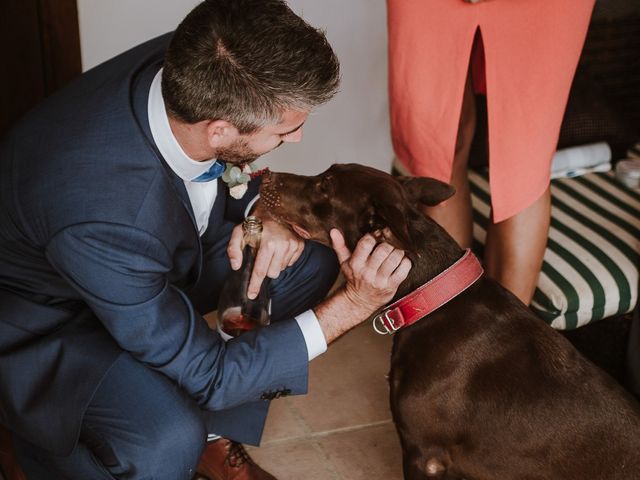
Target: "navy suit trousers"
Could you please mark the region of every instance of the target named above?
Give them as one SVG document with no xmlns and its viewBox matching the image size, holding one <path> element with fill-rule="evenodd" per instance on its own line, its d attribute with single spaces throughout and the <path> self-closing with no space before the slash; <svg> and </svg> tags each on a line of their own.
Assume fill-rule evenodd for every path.
<svg viewBox="0 0 640 480">
<path fill-rule="evenodd" d="M 204 411 L 177 385 L 162 374 L 147 367 L 123 352 L 111 368 L 97 390 L 83 418 L 80 440 L 71 455 L 64 457 L 53 455 L 16 438 L 16 445 L 20 461 L 30 480 L 81 479 L 190 479 L 205 444 L 208 433 L 214 433 L 247 443 L 258 443 L 250 440 L 260 438 L 269 401 L 263 401 L 216 412 Z M 309 241 L 300 259 L 270 283 L 272 302 L 272 320 L 291 318 L 320 302 L 334 282 L 338 272 L 337 262 L 333 251 Z M 216 243 L 205 245 L 204 269 L 197 286 L 188 293 L 196 309 L 202 313 L 215 309 L 219 291 L 230 268 L 226 254 L 228 235 L 222 235 Z M 232 227 L 230 223 L 225 226 L 229 233 Z M 235 432 L 235 437 L 227 432 Z"/>
</svg>

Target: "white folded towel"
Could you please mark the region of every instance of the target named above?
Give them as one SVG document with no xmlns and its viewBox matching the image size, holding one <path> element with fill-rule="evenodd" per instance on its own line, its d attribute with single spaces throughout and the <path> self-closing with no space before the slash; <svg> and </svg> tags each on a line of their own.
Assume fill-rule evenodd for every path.
<svg viewBox="0 0 640 480">
<path fill-rule="evenodd" d="M 586 173 L 607 171 L 611 169 L 611 164 L 612 152 L 606 141 L 558 150 L 553 157 L 551 173 L 551 178 L 568 177 L 575 177 Z"/>
</svg>

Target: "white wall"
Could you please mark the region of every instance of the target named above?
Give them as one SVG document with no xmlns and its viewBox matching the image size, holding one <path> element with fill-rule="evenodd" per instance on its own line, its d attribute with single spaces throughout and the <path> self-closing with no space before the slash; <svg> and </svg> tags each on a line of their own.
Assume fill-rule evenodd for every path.
<svg viewBox="0 0 640 480">
<path fill-rule="evenodd" d="M 310 23 L 326 30 L 328 38 L 341 61 L 342 73 L 342 85 L 340 93 L 330 102 L 313 113 L 305 126 L 303 142 L 296 145 L 284 145 L 259 161 L 261 166 L 268 165 L 274 170 L 313 174 L 320 172 L 333 163 L 357 162 L 385 170 L 390 168 L 392 153 L 389 134 L 387 92 L 386 25 L 385 2 L 377 0 L 289 0 L 290 7 Z M 83 66 L 85 70 L 137 44 L 174 28 L 199 0 L 176 0 L 159 2 L 155 0 L 78 0 L 79 19 Z"/>
<path fill-rule="evenodd" d="M 136 45 L 173 29 L 199 1 L 195 0 L 171 0 L 167 1 L 147 0 L 77 0 L 83 69 L 86 70 Z"/>
</svg>

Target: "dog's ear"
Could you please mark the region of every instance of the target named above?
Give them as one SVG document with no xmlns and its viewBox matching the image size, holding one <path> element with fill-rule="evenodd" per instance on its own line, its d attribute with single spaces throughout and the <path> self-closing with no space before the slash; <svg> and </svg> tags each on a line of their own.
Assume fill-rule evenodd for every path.
<svg viewBox="0 0 640 480">
<path fill-rule="evenodd" d="M 408 229 L 408 223 L 406 219 L 406 213 L 399 206 L 387 203 L 374 201 L 374 219 L 372 224 L 374 236 L 389 243 L 395 247 L 407 251 L 415 251 L 415 246 Z"/>
<path fill-rule="evenodd" d="M 402 185 L 410 199 L 428 206 L 435 206 L 454 195 L 455 191 L 454 187 L 448 184 L 432 178 L 426 177 L 412 177 L 400 176 L 394 178 Z"/>
</svg>

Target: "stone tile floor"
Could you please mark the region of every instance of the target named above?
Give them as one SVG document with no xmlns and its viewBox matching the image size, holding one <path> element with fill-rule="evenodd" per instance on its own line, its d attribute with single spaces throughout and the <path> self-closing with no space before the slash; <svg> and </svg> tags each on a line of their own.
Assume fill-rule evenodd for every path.
<svg viewBox="0 0 640 480">
<path fill-rule="evenodd" d="M 261 448 L 250 448 L 249 452 L 257 463 L 281 480 L 402 480 L 401 455 L 399 441 L 392 422 L 389 408 L 387 378 L 392 338 L 377 335 L 368 322 L 351 331 L 331 345 L 326 353 L 311 362 L 309 391 L 308 395 L 282 398 L 272 402 Z"/>
</svg>

